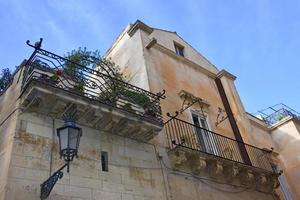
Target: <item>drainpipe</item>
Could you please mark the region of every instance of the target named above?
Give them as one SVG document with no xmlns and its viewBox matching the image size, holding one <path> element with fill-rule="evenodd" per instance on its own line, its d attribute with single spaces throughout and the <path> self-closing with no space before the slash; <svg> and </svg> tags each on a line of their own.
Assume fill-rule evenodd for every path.
<svg viewBox="0 0 300 200">
<path fill-rule="evenodd" d="M 232 129 L 238 144 L 238 148 L 239 148 L 242 158 L 245 164 L 252 166 L 250 158 L 247 151 L 243 140 L 240 132 L 233 114 L 227 97 L 222 83 L 220 78 L 218 77 L 214 79 L 217 86 L 220 96 L 224 106 L 226 112 Z"/>
</svg>

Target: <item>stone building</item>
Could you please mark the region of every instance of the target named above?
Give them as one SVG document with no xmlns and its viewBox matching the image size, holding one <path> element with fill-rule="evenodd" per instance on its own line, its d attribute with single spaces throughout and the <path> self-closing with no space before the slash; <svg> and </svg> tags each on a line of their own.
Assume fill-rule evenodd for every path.
<svg viewBox="0 0 300 200">
<path fill-rule="evenodd" d="M 63 126 L 65 117 L 71 117 L 82 130 L 77 158 L 70 162 L 70 173 L 64 172 L 63 177 L 59 177 L 48 199 L 65 199 L 78 200 L 85 199 L 128 200 L 237 199 L 253 200 L 260 199 L 295 199 L 299 197 L 297 164 L 295 151 L 299 148 L 292 137 L 299 137 L 299 122 L 296 115 L 285 115 L 283 119 L 271 125 L 247 113 L 244 108 L 234 84 L 235 76 L 224 70 L 219 70 L 192 47 L 174 32 L 167 31 L 150 27 L 139 20 L 126 27 L 107 52 L 103 61 L 97 63 L 96 67 L 81 66 L 43 49 L 40 42 L 30 46 L 34 48 L 32 56 L 22 62 L 15 73 L 11 83 L 0 97 L 0 199 L 40 199 L 40 185 L 65 163 L 60 157 L 57 129 Z M 124 82 L 116 78 L 110 60 L 117 64 L 129 81 Z M 68 72 L 63 68 L 68 64 L 72 64 L 73 73 Z M 286 144 L 292 144 L 287 148 L 283 148 Z M 282 169 L 286 179 L 280 173 Z"/>
</svg>

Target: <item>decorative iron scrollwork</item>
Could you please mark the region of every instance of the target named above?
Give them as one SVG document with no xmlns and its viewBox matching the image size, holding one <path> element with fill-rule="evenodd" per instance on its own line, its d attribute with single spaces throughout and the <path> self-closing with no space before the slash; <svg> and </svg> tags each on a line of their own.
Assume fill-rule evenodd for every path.
<svg viewBox="0 0 300 200">
<path fill-rule="evenodd" d="M 41 200 L 43 200 L 47 198 L 49 196 L 57 181 L 63 177 L 63 173 L 62 171 L 67 165 L 68 167 L 68 163 L 67 163 L 63 166 L 51 176 L 44 182 L 41 185 L 41 192 L 40 196 Z"/>
<path fill-rule="evenodd" d="M 68 93 L 77 95 L 94 100 L 107 105 L 131 112 L 133 114 L 141 116 L 146 119 L 157 122 L 162 123 L 160 100 L 165 98 L 165 90 L 155 94 L 121 80 L 117 77 L 113 75 L 113 71 L 110 67 L 109 61 L 103 60 L 99 60 L 92 58 L 89 61 L 94 63 L 87 66 L 82 65 L 73 61 L 45 50 L 41 48 L 42 38 L 34 45 L 30 44 L 29 39 L 26 43 L 35 50 L 27 61 L 23 77 L 22 90 L 28 86 L 31 82 L 37 81 L 68 92 Z M 71 69 L 67 67 L 69 64 L 73 65 Z M 59 70 L 59 75 L 56 74 Z"/>
<path fill-rule="evenodd" d="M 203 106 L 204 104 L 208 106 L 209 106 L 209 104 L 205 102 L 202 98 L 196 97 L 190 93 L 183 90 L 181 91 L 180 91 L 179 95 L 183 100 L 181 107 L 179 110 L 175 111 L 173 115 L 171 113 L 167 113 L 167 116 L 171 118 L 164 123 L 165 124 L 171 120 L 175 118 L 180 114 L 181 114 L 186 110 L 196 103 L 199 103 L 202 113 L 203 113 Z"/>
<path fill-rule="evenodd" d="M 165 95 L 166 91 L 164 89 L 160 92 L 159 92 L 156 94 L 159 98 L 164 99 L 167 97 Z"/>
<path fill-rule="evenodd" d="M 219 107 L 218 108 L 218 113 L 215 125 L 217 126 L 227 119 L 228 118 L 227 114 L 225 110 Z"/>
</svg>

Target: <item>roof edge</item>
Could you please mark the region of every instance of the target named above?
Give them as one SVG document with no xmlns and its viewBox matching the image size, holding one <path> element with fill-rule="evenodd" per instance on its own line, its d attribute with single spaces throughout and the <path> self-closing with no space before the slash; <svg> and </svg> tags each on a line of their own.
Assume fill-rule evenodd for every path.
<svg viewBox="0 0 300 200">
<path fill-rule="evenodd" d="M 235 79 L 236 81 L 236 76 L 235 76 L 229 72 L 223 69 L 220 71 L 219 72 L 217 75 L 218 78 L 220 78 L 224 76 L 234 81 Z"/>
<path fill-rule="evenodd" d="M 140 29 L 144 31 L 149 34 L 151 34 L 153 31 L 155 29 L 147 25 L 141 21 L 139 20 L 135 20 L 137 21 L 133 24 L 131 26 L 127 32 L 130 37 L 132 37 L 138 29 Z"/>
</svg>

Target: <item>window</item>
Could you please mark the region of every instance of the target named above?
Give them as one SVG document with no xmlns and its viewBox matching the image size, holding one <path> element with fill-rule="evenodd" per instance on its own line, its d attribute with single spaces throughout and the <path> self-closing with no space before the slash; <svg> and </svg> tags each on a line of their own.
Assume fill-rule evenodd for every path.
<svg viewBox="0 0 300 200">
<path fill-rule="evenodd" d="M 201 151 L 212 154 L 217 155 L 217 147 L 215 142 L 213 133 L 209 130 L 209 126 L 208 124 L 206 115 L 200 114 L 193 112 L 192 113 L 192 118 L 193 122 L 196 127 L 195 130 L 197 137 L 198 141 L 198 145 Z"/>
<path fill-rule="evenodd" d="M 104 171 L 108 172 L 108 153 L 104 151 L 102 151 L 101 154 L 101 161 L 102 171 Z"/>
<path fill-rule="evenodd" d="M 176 54 L 181 56 L 184 57 L 184 47 L 176 43 L 174 43 L 175 49 Z"/>
</svg>

